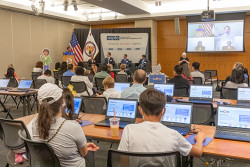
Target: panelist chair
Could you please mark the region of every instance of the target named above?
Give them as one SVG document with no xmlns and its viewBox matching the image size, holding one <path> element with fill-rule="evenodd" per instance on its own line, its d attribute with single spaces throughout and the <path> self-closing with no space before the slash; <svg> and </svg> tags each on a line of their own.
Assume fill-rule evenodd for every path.
<svg viewBox="0 0 250 167">
<path fill-rule="evenodd" d="M 55 154 L 53 150 L 48 143 L 44 142 L 41 142 L 33 141 L 22 134 L 20 130 L 18 133 L 18 134 L 20 137 L 24 142 L 26 149 L 27 156 L 29 160 L 29 166 L 34 167 L 38 166 L 51 167 L 61 167 L 60 162 L 58 158 Z"/>
<path fill-rule="evenodd" d="M 1 138 L 5 147 L 9 150 L 8 154 L 7 155 L 7 162 L 6 166 L 12 166 L 27 167 L 29 166 L 27 161 L 26 161 L 22 164 L 20 164 L 16 165 L 15 160 L 15 151 L 19 150 L 25 147 L 25 145 L 23 141 L 19 136 L 18 133 L 19 130 L 26 135 L 28 139 L 30 139 L 30 135 L 25 125 L 22 121 L 16 120 L 12 120 L 4 119 L 0 118 L 0 130 Z"/>
<path fill-rule="evenodd" d="M 154 167 L 152 166 L 159 167 L 165 167 L 163 166 L 172 167 L 180 167 L 181 165 L 181 157 L 179 152 L 131 152 L 115 150 L 109 150 L 108 153 L 107 167 L 114 167 L 127 166 L 125 167 L 133 166 Z"/>
</svg>

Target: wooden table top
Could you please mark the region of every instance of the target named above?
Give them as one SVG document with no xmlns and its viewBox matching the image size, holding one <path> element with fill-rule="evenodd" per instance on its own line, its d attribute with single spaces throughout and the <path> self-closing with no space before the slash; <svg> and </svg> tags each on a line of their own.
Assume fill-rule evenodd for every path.
<svg viewBox="0 0 250 167">
<path fill-rule="evenodd" d="M 250 143 L 248 142 L 235 141 L 231 140 L 217 139 L 213 139 L 205 148 L 204 146 L 204 151 L 203 155 L 217 157 L 226 157 L 244 160 L 250 160 Z M 117 137 L 112 137 L 110 132 L 110 128 L 108 127 L 95 126 L 94 124 L 86 126 L 82 128 L 86 136 L 89 137 L 96 139 L 103 140 L 107 140 L 119 142 L 121 138 L 122 133 L 122 129 L 119 130 L 119 136 Z M 215 132 L 216 127 L 212 126 L 198 125 L 191 125 L 194 126 L 200 129 L 204 132 L 207 137 L 213 137 Z M 96 123 L 100 121 L 105 119 L 105 115 L 89 114 L 84 114 L 84 116 L 80 119 L 90 121 Z M 26 125 L 37 115 L 35 114 L 20 118 L 17 120 L 22 120 Z M 141 119 L 137 119 L 137 122 L 141 122 L 143 120 Z"/>
<path fill-rule="evenodd" d="M 2 90 L 0 90 L 0 95 L 5 95 L 20 96 L 25 96 L 35 94 L 37 94 L 38 90 L 32 89 L 34 90 L 30 90 L 29 92 L 13 92 Z"/>
<path fill-rule="evenodd" d="M 217 108 L 217 104 L 218 106 L 217 102 L 225 102 L 231 105 L 237 105 L 237 100 L 225 99 L 218 99 L 214 98 L 213 101 L 213 107 L 216 108 Z M 181 99 L 185 101 L 188 101 L 189 99 L 189 97 L 174 97 L 174 99 Z"/>
</svg>

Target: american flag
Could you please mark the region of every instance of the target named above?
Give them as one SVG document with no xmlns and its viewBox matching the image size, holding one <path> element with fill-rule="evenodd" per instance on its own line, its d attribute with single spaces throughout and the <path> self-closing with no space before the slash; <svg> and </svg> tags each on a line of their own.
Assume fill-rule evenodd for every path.
<svg viewBox="0 0 250 167">
<path fill-rule="evenodd" d="M 210 37 L 213 33 L 213 24 L 208 23 L 206 24 L 202 24 L 202 28 L 204 29 L 204 36 L 206 37 Z"/>
<path fill-rule="evenodd" d="M 75 33 L 73 31 L 72 35 L 71 40 L 69 44 L 72 49 L 73 53 L 74 51 L 75 59 L 75 65 L 79 64 L 78 63 L 78 62 L 83 61 L 83 57 L 82 50 L 77 40 Z"/>
</svg>

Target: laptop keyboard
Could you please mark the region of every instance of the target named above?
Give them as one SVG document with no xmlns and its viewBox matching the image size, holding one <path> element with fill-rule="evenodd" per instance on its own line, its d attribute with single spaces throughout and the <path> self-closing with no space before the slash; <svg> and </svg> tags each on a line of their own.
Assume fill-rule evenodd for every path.
<svg viewBox="0 0 250 167">
<path fill-rule="evenodd" d="M 212 103 L 212 101 L 200 100 L 189 100 L 189 102 L 198 103 L 203 103 L 207 104 Z"/>
<path fill-rule="evenodd" d="M 216 131 L 215 136 L 215 137 L 219 138 L 230 139 L 237 140 L 250 141 L 250 134 L 248 133 L 243 133 L 232 131 Z"/>
<path fill-rule="evenodd" d="M 182 135 L 187 135 L 190 130 L 189 128 L 185 127 L 169 126 L 166 127 L 173 129 L 177 131 Z"/>
<path fill-rule="evenodd" d="M 96 125 L 103 126 L 110 126 L 110 121 L 107 120 L 105 121 L 106 120 L 102 121 L 96 124 Z M 119 123 L 119 128 L 123 128 L 127 125 L 132 123 L 131 122 L 127 122 L 121 121 Z"/>
</svg>

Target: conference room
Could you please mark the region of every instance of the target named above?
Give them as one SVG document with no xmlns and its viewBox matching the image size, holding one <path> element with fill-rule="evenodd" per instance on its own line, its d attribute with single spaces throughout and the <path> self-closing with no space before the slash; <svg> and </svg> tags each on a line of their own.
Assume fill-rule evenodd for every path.
<svg viewBox="0 0 250 167">
<path fill-rule="evenodd" d="M 75 0 L 0 0 L 1 39 L 0 86 L 0 167 L 24 166 L 59 167 L 192 167 L 250 167 L 250 93 L 248 69 L 250 64 L 249 50 L 250 46 L 250 1 L 241 0 Z"/>
</svg>

